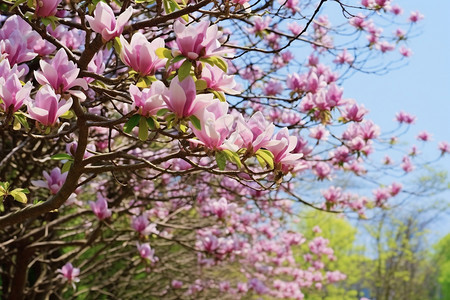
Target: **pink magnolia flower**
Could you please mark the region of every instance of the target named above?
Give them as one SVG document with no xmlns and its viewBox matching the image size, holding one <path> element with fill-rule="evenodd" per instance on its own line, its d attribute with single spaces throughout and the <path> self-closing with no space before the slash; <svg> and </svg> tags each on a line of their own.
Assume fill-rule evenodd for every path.
<svg viewBox="0 0 450 300">
<path fill-rule="evenodd" d="M 264 86 L 263 91 L 265 95 L 270 96 L 274 96 L 281 93 L 283 91 L 283 87 L 282 83 L 277 80 L 270 79 Z"/>
<path fill-rule="evenodd" d="M 57 11 L 57 7 L 61 1 L 62 0 L 40 0 L 36 2 L 36 5 L 35 12 L 37 16 L 42 17 L 54 16 L 55 15 Z"/>
<path fill-rule="evenodd" d="M 141 91 L 138 87 L 134 85 L 130 85 L 129 90 L 132 99 L 134 103 L 135 107 L 139 109 L 138 113 L 146 117 L 154 115 L 161 109 L 167 107 L 162 96 L 167 94 L 168 90 L 162 81 L 157 81 L 153 82 L 150 88 L 146 88 Z"/>
<path fill-rule="evenodd" d="M 183 282 L 178 280 L 172 280 L 171 284 L 172 288 L 177 289 L 181 288 L 183 286 Z"/>
<path fill-rule="evenodd" d="M 391 196 L 395 196 L 400 193 L 400 192 L 402 189 L 402 185 L 400 183 L 394 182 L 389 186 L 389 191 Z"/>
<path fill-rule="evenodd" d="M 133 12 L 133 10 L 131 6 L 126 9 L 117 19 L 117 20 L 111 7 L 101 0 L 97 5 L 94 11 L 94 17 L 90 16 L 85 16 L 90 25 L 93 30 L 98 33 L 102 36 L 103 40 L 108 41 L 112 39 L 121 35 L 126 24 L 130 18 Z"/>
<path fill-rule="evenodd" d="M 287 25 L 288 30 L 294 35 L 296 36 L 300 34 L 302 32 L 303 28 L 301 25 L 296 22 L 292 22 Z"/>
<path fill-rule="evenodd" d="M 216 218 L 223 219 L 227 216 L 228 212 L 229 209 L 233 209 L 235 205 L 229 204 L 228 203 L 226 199 L 223 197 L 216 201 L 212 201 L 209 205 L 210 211 L 218 217 Z"/>
<path fill-rule="evenodd" d="M 80 279 L 78 277 L 80 273 L 80 269 L 78 268 L 74 268 L 72 264 L 70 263 L 66 263 L 61 269 L 57 269 L 57 272 L 61 273 L 60 276 L 62 276 L 67 282 L 72 283 L 73 288 L 75 289 L 75 283 L 80 281 Z"/>
<path fill-rule="evenodd" d="M 424 19 L 424 15 L 419 12 L 420 11 L 414 11 L 416 12 L 411 12 L 410 17 L 409 15 L 409 20 L 411 23 L 415 23 L 423 19 Z"/>
<path fill-rule="evenodd" d="M 234 119 L 231 115 L 227 114 L 228 110 L 228 103 L 219 101 L 217 98 L 212 103 L 197 112 L 195 115 L 201 122 L 201 130 L 199 130 L 192 125 L 191 128 L 194 134 L 199 140 L 191 140 L 192 142 L 201 144 L 210 149 L 222 149 L 222 146 L 226 138 L 227 138 L 231 131 Z"/>
<path fill-rule="evenodd" d="M 108 209 L 108 204 L 107 200 L 101 193 L 97 193 L 97 198 L 98 198 L 96 202 L 90 201 L 89 200 L 89 204 L 94 213 L 100 221 L 101 220 L 106 219 L 110 217 L 111 215 L 111 211 L 112 210 Z"/>
<path fill-rule="evenodd" d="M 153 263 L 157 262 L 159 260 L 158 257 L 155 257 L 155 250 L 150 247 L 149 243 L 147 243 L 141 244 L 137 243 L 137 248 L 141 258 L 151 261 Z"/>
<path fill-rule="evenodd" d="M 150 42 L 147 39 L 142 33 L 136 32 L 132 37 L 129 44 L 122 35 L 120 38 L 122 48 L 120 53 L 120 57 L 123 62 L 137 72 L 142 76 L 152 75 L 161 68 L 165 66 L 167 60 L 166 58 L 162 59 L 156 55 L 156 50 L 159 48 L 164 48 L 165 44 L 163 38 L 157 38 Z"/>
<path fill-rule="evenodd" d="M 431 140 L 431 134 L 425 131 L 421 131 L 417 136 L 417 139 L 425 142 Z"/>
<path fill-rule="evenodd" d="M 399 49 L 400 54 L 405 57 L 411 57 L 413 53 L 412 50 L 403 46 L 402 45 Z"/>
<path fill-rule="evenodd" d="M 448 142 L 444 141 L 440 142 L 439 141 L 438 147 L 441 152 L 441 155 L 444 155 L 446 153 L 450 153 L 450 144 Z"/>
<path fill-rule="evenodd" d="M 415 168 L 410 159 L 408 156 L 404 156 L 402 160 L 401 168 L 407 173 L 408 173 L 414 170 L 414 168 Z"/>
<path fill-rule="evenodd" d="M 364 106 L 364 105 L 359 106 L 358 104 L 354 103 L 349 103 L 349 104 L 345 106 L 344 110 L 342 112 L 342 117 L 350 121 L 359 122 L 363 121 L 365 115 L 369 112 Z"/>
<path fill-rule="evenodd" d="M 152 233 L 157 234 L 159 234 L 159 232 L 156 228 L 156 224 L 152 223 L 150 223 L 148 219 L 148 215 L 145 213 L 138 217 L 134 216 L 132 218 L 132 223 L 131 225 L 133 229 L 142 235 L 148 235 Z"/>
<path fill-rule="evenodd" d="M 67 112 L 71 107 L 73 102 L 72 98 L 60 100 L 61 96 L 60 95 L 56 95 L 52 88 L 48 85 L 43 86 L 37 93 L 34 101 L 32 100 L 27 103 L 28 112 L 31 118 L 37 121 L 46 126 L 50 126 L 56 123 L 58 117 Z"/>
<path fill-rule="evenodd" d="M 297 137 L 293 136 L 290 136 L 287 127 L 280 130 L 268 144 L 266 147 L 274 156 L 274 163 L 280 163 L 284 168 L 283 172 L 294 167 L 300 163 L 300 159 L 304 155 L 301 153 L 292 153 L 297 145 Z"/>
<path fill-rule="evenodd" d="M 94 73 L 100 75 L 104 72 L 106 66 L 104 60 L 104 55 L 102 51 L 98 52 L 97 52 L 89 63 L 88 66 L 88 71 L 92 73 Z M 84 78 L 88 84 L 94 81 L 94 78 L 86 77 L 84 77 Z"/>
<path fill-rule="evenodd" d="M 57 167 L 55 167 L 55 168 L 51 170 L 50 174 L 45 171 L 43 171 L 43 175 L 46 181 L 42 180 L 32 180 L 31 182 L 34 186 L 39 187 L 46 188 L 50 190 L 51 194 L 56 194 L 60 189 L 64 183 L 66 179 L 68 173 L 66 172 L 61 174 L 61 169 Z"/>
<path fill-rule="evenodd" d="M 40 61 L 40 66 L 42 71 L 35 71 L 34 74 L 37 81 L 42 85 L 49 85 L 59 94 L 64 92 L 68 92 L 77 97 L 83 100 L 87 97 L 85 95 L 82 91 L 71 90 L 71 88 L 78 86 L 82 87 L 85 91 L 88 88 L 86 80 L 82 78 L 77 78 L 80 71 L 73 62 L 68 60 L 68 57 L 64 49 L 60 49 L 52 60 L 48 63 L 43 60 Z"/>
<path fill-rule="evenodd" d="M 314 166 L 314 170 L 319 180 L 324 180 L 322 179 L 328 178 L 332 171 L 332 169 L 328 163 L 324 162 L 319 162 Z"/>
<path fill-rule="evenodd" d="M 399 6 L 396 4 L 395 4 L 391 6 L 390 12 L 391 12 L 395 15 L 399 15 L 403 13 L 403 9 Z"/>
<path fill-rule="evenodd" d="M 317 126 L 310 129 L 310 133 L 309 136 L 315 139 L 325 141 L 327 140 L 329 135 L 329 131 L 321 124 Z"/>
<path fill-rule="evenodd" d="M 239 94 L 239 92 L 236 88 L 236 83 L 233 75 L 228 75 L 224 72 L 217 66 L 212 66 L 206 63 L 201 73 L 201 79 L 205 80 L 207 84 L 207 88 L 217 91 L 221 92 L 225 92 L 232 95 Z"/>
<path fill-rule="evenodd" d="M 266 29 L 269 27 L 271 21 L 272 21 L 271 17 L 267 16 L 268 17 L 263 18 L 259 16 L 256 16 L 252 18 L 253 23 L 254 23 L 253 27 L 249 28 L 247 28 L 247 31 L 250 33 L 256 34 L 261 33 Z"/>
<path fill-rule="evenodd" d="M 178 118 L 182 118 L 191 116 L 191 115 L 199 113 L 204 107 L 211 103 L 213 96 L 212 94 L 205 94 L 197 95 L 196 90 L 195 83 L 192 77 L 189 76 L 181 82 L 179 80 L 177 75 L 176 77 L 172 79 L 167 96 L 162 96 L 167 105 L 170 110 L 175 113 Z"/>
<path fill-rule="evenodd" d="M 7 77 L 0 77 L 0 97 L 2 101 L 0 104 L 0 109 L 6 112 L 10 110 L 13 112 L 15 112 L 20 109 L 22 105 L 30 99 L 29 96 L 31 91 L 33 87 L 31 82 L 27 82 L 23 87 L 16 73 L 11 72 L 11 75 Z M 7 62 L 7 60 L 4 61 Z"/>
<path fill-rule="evenodd" d="M 400 111 L 400 112 L 396 114 L 396 119 L 399 123 L 414 124 L 416 117 L 412 115 L 402 111 Z"/>
<path fill-rule="evenodd" d="M 339 65 L 346 64 L 352 65 L 350 64 L 352 64 L 354 60 L 354 56 L 345 49 L 343 51 L 339 53 L 333 61 L 335 63 Z"/>
<path fill-rule="evenodd" d="M 180 54 L 192 60 L 220 55 L 229 51 L 227 50 L 218 50 L 222 46 L 218 40 L 221 37 L 222 33 L 218 31 L 217 25 L 210 26 L 210 22 L 204 21 L 200 22 L 195 25 L 184 26 L 178 19 L 174 24 L 174 30 L 176 37 L 176 43 L 179 49 L 173 51 L 174 58 Z"/>
<path fill-rule="evenodd" d="M 376 48 L 382 52 L 383 53 L 394 50 L 395 49 L 395 45 L 393 45 L 386 41 L 381 41 L 383 42 L 377 43 Z"/>
<path fill-rule="evenodd" d="M 353 17 L 349 20 L 350 25 L 351 25 L 358 29 L 359 30 L 364 30 L 365 28 L 368 24 L 366 20 L 366 16 L 362 14 L 358 14 L 357 16 Z"/>
</svg>

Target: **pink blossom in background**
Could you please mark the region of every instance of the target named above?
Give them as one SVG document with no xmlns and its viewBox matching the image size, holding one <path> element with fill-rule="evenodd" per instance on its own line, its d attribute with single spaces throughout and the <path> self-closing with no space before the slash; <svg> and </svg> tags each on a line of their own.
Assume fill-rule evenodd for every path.
<svg viewBox="0 0 450 300">
<path fill-rule="evenodd" d="M 391 12 L 395 15 L 401 15 L 403 13 L 403 9 L 400 6 L 396 4 L 395 4 L 391 6 L 390 12 Z"/>
<path fill-rule="evenodd" d="M 57 269 L 57 272 L 61 274 L 58 276 L 62 276 L 68 283 L 72 283 L 73 288 L 75 289 L 75 283 L 79 282 L 80 280 L 78 277 L 80 273 L 80 269 L 78 268 L 74 268 L 72 264 L 70 263 L 66 263 L 61 269 Z"/>
<path fill-rule="evenodd" d="M 405 171 L 404 172 L 408 173 L 414 170 L 415 168 L 411 161 L 411 160 L 408 156 L 404 156 L 402 160 L 401 168 Z"/>
<path fill-rule="evenodd" d="M 446 153 L 450 153 L 450 144 L 448 142 L 444 141 L 440 142 L 439 141 L 438 147 L 441 152 L 441 155 L 444 155 Z"/>
<path fill-rule="evenodd" d="M 411 57 L 413 53 L 412 50 L 403 46 L 402 45 L 399 49 L 399 52 L 402 56 L 407 57 Z"/>
<path fill-rule="evenodd" d="M 155 234 L 159 234 L 159 232 L 156 228 L 156 224 L 150 222 L 146 213 L 145 213 L 140 216 L 133 216 L 131 225 L 133 229 L 139 233 L 141 235 L 145 236 L 149 235 L 153 233 Z"/>
<path fill-rule="evenodd" d="M 36 1 L 36 5 L 35 12 L 37 16 L 42 17 L 54 16 L 55 15 L 57 11 L 57 7 L 61 1 L 62 0 L 38 0 L 40 1 Z"/>
<path fill-rule="evenodd" d="M 403 111 L 400 111 L 400 112 L 396 114 L 396 120 L 400 123 L 410 124 L 414 124 L 416 117 Z"/>
<path fill-rule="evenodd" d="M 147 243 L 141 244 L 137 243 L 137 249 L 139 253 L 141 258 L 151 261 L 153 263 L 157 262 L 159 260 L 158 257 L 155 257 L 155 250 L 151 248 L 149 243 Z"/>
<path fill-rule="evenodd" d="M 31 182 L 34 186 L 39 187 L 45 188 L 50 190 L 51 194 L 56 194 L 60 189 L 64 183 L 66 179 L 68 173 L 67 172 L 63 173 L 61 173 L 61 169 L 57 167 L 53 168 L 50 173 L 43 171 L 43 175 L 46 181 L 42 180 L 32 180 Z"/>
<path fill-rule="evenodd" d="M 422 131 L 417 135 L 417 139 L 425 142 L 431 140 L 431 134 L 426 131 Z"/>
<path fill-rule="evenodd" d="M 281 82 L 277 80 L 272 79 L 265 83 L 265 84 L 263 88 L 263 91 L 265 95 L 270 96 L 275 96 L 281 93 L 283 89 L 283 86 Z"/>
<path fill-rule="evenodd" d="M 116 19 L 115 15 L 111 7 L 103 1 L 99 1 L 94 11 L 94 17 L 90 16 L 86 16 L 86 19 L 91 27 L 93 31 L 94 31 L 102 35 L 103 40 L 108 41 L 112 39 L 121 35 L 126 24 L 131 17 L 134 9 L 130 6 Z"/>
<path fill-rule="evenodd" d="M 168 90 L 162 81 L 153 82 L 150 88 L 146 88 L 141 91 L 138 87 L 132 84 L 130 85 L 129 90 L 132 99 L 136 108 L 138 108 L 138 113 L 146 117 L 154 115 L 161 109 L 167 107 L 163 97 L 168 94 Z"/>
<path fill-rule="evenodd" d="M 37 93 L 34 100 L 30 100 L 27 104 L 27 110 L 31 118 L 37 121 L 46 126 L 51 126 L 55 124 L 58 119 L 58 117 L 67 112 L 71 107 L 73 102 L 71 98 L 61 100 L 61 95 L 56 95 L 52 88 L 48 85 L 44 85 Z"/>
<path fill-rule="evenodd" d="M 154 73 L 164 67 L 167 61 L 166 57 L 162 59 L 155 54 L 157 49 L 166 47 L 163 38 L 157 38 L 150 42 L 147 39 L 142 33 L 136 32 L 132 37 L 130 43 L 122 36 L 120 36 L 122 47 L 120 54 L 120 60 L 137 72 L 142 76 L 154 75 Z"/>
<path fill-rule="evenodd" d="M 183 286 L 183 282 L 178 280 L 172 280 L 171 285 L 173 288 L 178 289 L 182 287 Z"/>
<path fill-rule="evenodd" d="M 309 136 L 312 138 L 319 140 L 325 141 L 327 140 L 329 135 L 329 131 L 326 128 L 326 127 L 321 124 L 319 125 L 314 127 L 309 130 L 310 131 Z"/>
<path fill-rule="evenodd" d="M 271 17 L 268 16 L 264 17 L 256 16 L 252 18 L 252 20 L 254 25 L 250 28 L 247 28 L 247 31 L 254 34 L 260 33 L 269 27 L 271 21 L 272 21 Z"/>
<path fill-rule="evenodd" d="M 108 204 L 107 200 L 101 193 L 97 193 L 97 201 L 93 202 L 92 200 L 88 202 L 92 210 L 99 220 L 101 220 L 106 219 L 110 217 L 112 212 L 109 208 L 108 210 Z"/>
<path fill-rule="evenodd" d="M 409 21 L 412 23 L 415 23 L 423 19 L 424 19 L 424 15 L 419 12 L 420 11 L 414 11 L 416 12 L 411 12 L 409 17 Z"/>
<path fill-rule="evenodd" d="M 350 64 L 352 64 L 354 60 L 354 56 L 345 49 L 343 51 L 339 53 L 333 61 L 335 63 L 339 65 L 346 64 L 352 65 Z"/>
</svg>

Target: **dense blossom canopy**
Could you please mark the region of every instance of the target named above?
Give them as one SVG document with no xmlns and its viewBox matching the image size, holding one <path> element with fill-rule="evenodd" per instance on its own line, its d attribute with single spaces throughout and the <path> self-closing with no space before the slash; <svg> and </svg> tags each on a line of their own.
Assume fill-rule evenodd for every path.
<svg viewBox="0 0 450 300">
<path fill-rule="evenodd" d="M 296 215 L 305 205 L 333 213 L 352 212 L 363 219 L 371 209 L 387 207 L 390 198 L 402 195 L 403 186 L 382 173 L 405 175 L 415 169 L 416 153 L 405 152 L 395 164 L 388 155 L 378 166 L 372 161 L 377 144 L 393 145 L 396 137 L 383 135 L 379 127 L 367 118 L 368 109 L 344 95 L 343 80 L 354 71 L 384 72 L 411 55 L 405 40 L 423 16 L 417 11 L 403 17 L 401 8 L 388 0 L 334 1 L 344 13 L 328 17 L 321 13 L 327 1 L 244 1 L 177 1 L 173 0 L 99 1 L 12 1 L 1 3 L 0 54 L 0 211 L 0 267 L 3 295 L 12 299 L 46 298 L 55 295 L 66 298 L 85 297 L 179 299 L 246 299 L 255 295 L 273 298 L 304 299 L 307 294 L 346 279 L 346 275 L 327 266 L 338 258 L 318 228 L 311 240 L 295 230 Z M 346 189 L 341 178 L 366 178 L 375 190 L 359 193 Z M 415 117 L 401 111 L 395 117 L 402 127 L 414 123 Z M 440 141 L 439 150 L 442 155 L 450 152 L 450 144 Z M 424 130 L 416 138 L 424 143 L 433 139 Z M 394 61 L 380 66 L 379 57 Z M 316 193 L 306 191 L 312 185 Z"/>
</svg>

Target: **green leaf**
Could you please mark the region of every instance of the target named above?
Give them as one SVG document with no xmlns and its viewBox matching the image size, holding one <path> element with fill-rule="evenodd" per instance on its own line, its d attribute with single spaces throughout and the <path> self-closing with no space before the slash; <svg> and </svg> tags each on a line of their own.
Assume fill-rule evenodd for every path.
<svg viewBox="0 0 450 300">
<path fill-rule="evenodd" d="M 224 170 L 226 165 L 227 158 L 225 153 L 220 151 L 219 151 L 215 153 L 215 158 L 218 166 L 220 170 Z"/>
<path fill-rule="evenodd" d="M 17 7 L 21 4 L 22 4 L 28 1 L 26 0 L 17 0 L 14 5 L 10 8 L 10 12 L 11 12 Z M 29 5 L 30 7 L 34 7 L 31 5 L 31 6 Z"/>
<path fill-rule="evenodd" d="M 182 81 L 190 75 L 190 71 L 191 71 L 192 64 L 190 61 L 186 60 L 185 60 L 180 67 L 178 71 L 178 75 L 180 83 Z"/>
<path fill-rule="evenodd" d="M 68 110 L 68 111 L 61 115 L 60 117 L 64 119 L 73 119 L 71 118 L 75 117 L 75 113 L 71 110 Z"/>
<path fill-rule="evenodd" d="M 237 153 L 227 149 L 223 150 L 223 152 L 227 155 L 227 159 L 233 163 L 240 168 L 242 167 L 242 164 L 239 155 Z"/>
<path fill-rule="evenodd" d="M 27 121 L 27 117 L 21 112 L 16 112 L 14 115 L 15 119 L 27 130 L 31 129 L 30 128 L 29 125 Z"/>
<path fill-rule="evenodd" d="M 159 128 L 159 123 L 158 121 L 153 118 L 155 117 L 150 117 L 146 119 L 146 121 L 148 125 L 151 130 L 154 130 Z"/>
<path fill-rule="evenodd" d="M 156 51 L 156 55 L 160 58 L 162 59 L 165 58 L 172 59 L 172 53 L 169 49 L 165 48 L 158 48 Z"/>
<path fill-rule="evenodd" d="M 264 149 L 259 149 L 255 154 L 257 159 L 263 168 L 264 166 L 265 168 L 266 164 L 270 166 L 271 169 L 275 168 L 274 167 L 274 158 L 273 154 L 269 151 Z"/>
<path fill-rule="evenodd" d="M 51 159 L 56 160 L 73 160 L 73 157 L 70 155 L 65 153 L 61 153 L 59 154 L 58 154 L 51 156 Z"/>
<path fill-rule="evenodd" d="M 15 189 L 11 191 L 10 194 L 16 201 L 26 204 L 27 202 L 27 197 L 25 193 L 25 189 Z M 27 189 L 26 191 L 28 191 Z"/>
<path fill-rule="evenodd" d="M 115 37 L 114 41 L 113 42 L 113 46 L 117 54 L 120 54 L 121 52 L 122 47 L 121 42 L 119 37 Z"/>
<path fill-rule="evenodd" d="M 64 164 L 61 170 L 61 173 L 64 173 L 69 171 L 73 161 L 71 160 L 70 160 L 65 163 Z"/>
<path fill-rule="evenodd" d="M 139 114 L 135 114 L 137 115 L 133 115 L 125 124 L 123 129 L 125 133 L 130 133 L 133 129 L 135 127 L 138 125 L 141 117 Z"/>
<path fill-rule="evenodd" d="M 214 64 L 220 68 L 220 69 L 226 73 L 227 71 L 227 67 L 228 67 L 227 63 L 221 58 L 216 56 L 214 58 L 213 56 L 214 62 Z"/>
<path fill-rule="evenodd" d="M 199 119 L 194 115 L 191 115 L 189 119 L 196 129 L 201 130 L 201 123 Z"/>
<path fill-rule="evenodd" d="M 180 61 L 186 58 L 186 57 L 182 55 L 178 55 L 178 56 L 174 58 L 171 62 L 171 63 L 175 63 Z"/>
<path fill-rule="evenodd" d="M 166 108 L 164 108 L 160 109 L 157 113 L 157 116 L 164 116 L 167 112 L 171 111 L 170 110 Z"/>
<path fill-rule="evenodd" d="M 138 136 L 141 141 L 146 141 L 148 137 L 148 124 L 145 117 L 144 119 L 142 116 L 139 121 L 139 131 Z"/>
<path fill-rule="evenodd" d="M 196 90 L 205 90 L 207 87 L 207 82 L 204 80 L 200 79 L 195 82 L 196 88 Z"/>
<path fill-rule="evenodd" d="M 222 92 L 214 91 L 216 90 L 211 90 L 211 91 L 217 99 L 218 99 L 222 102 L 226 102 L 226 100 L 225 96 Z"/>
</svg>

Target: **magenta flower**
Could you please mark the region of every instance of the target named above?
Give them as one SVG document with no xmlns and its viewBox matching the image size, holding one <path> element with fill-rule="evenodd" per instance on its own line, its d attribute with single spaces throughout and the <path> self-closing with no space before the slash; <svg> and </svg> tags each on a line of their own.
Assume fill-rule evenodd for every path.
<svg viewBox="0 0 450 300">
<path fill-rule="evenodd" d="M 156 257 L 154 256 L 155 252 L 155 250 L 150 247 L 149 243 L 147 243 L 141 244 L 137 243 L 137 248 L 141 258 L 151 261 L 153 263 L 157 262 L 159 260 L 158 257 Z"/>
<path fill-rule="evenodd" d="M 69 90 L 74 87 L 79 86 L 86 90 L 88 88 L 86 80 L 82 78 L 77 78 L 80 71 L 73 62 L 68 60 L 68 57 L 64 49 L 60 49 L 52 60 L 48 63 L 43 60 L 40 61 L 40 66 L 42 71 L 35 71 L 34 74 L 37 81 L 42 85 L 48 84 L 59 94 L 64 92 L 68 92 L 77 97 L 84 100 L 86 97 L 82 91 Z"/>
<path fill-rule="evenodd" d="M 101 220 L 106 219 L 110 217 L 111 215 L 111 211 L 112 210 L 108 209 L 108 204 L 107 199 L 103 197 L 101 193 L 97 193 L 97 198 L 98 198 L 96 202 L 90 201 L 89 200 L 89 204 L 94 213 L 100 221 Z"/>
<path fill-rule="evenodd" d="M 36 120 L 42 124 L 46 126 L 50 126 L 56 123 L 58 117 L 67 112 L 71 107 L 73 102 L 72 98 L 60 100 L 61 96 L 60 95 L 56 95 L 52 88 L 48 85 L 43 86 L 37 93 L 34 101 L 29 101 L 27 104 L 29 114 L 32 119 Z"/>
<path fill-rule="evenodd" d="M 416 117 L 412 115 L 402 111 L 400 111 L 400 112 L 396 114 L 396 119 L 399 123 L 414 124 Z"/>
<path fill-rule="evenodd" d="M 446 153 L 450 153 L 450 144 L 448 142 L 444 141 L 440 142 L 439 141 L 438 147 L 441 152 L 441 155 L 444 155 Z"/>
<path fill-rule="evenodd" d="M 425 142 L 431 140 L 431 134 L 426 131 L 422 131 L 417 135 L 417 139 Z"/>
<path fill-rule="evenodd" d="M 57 272 L 62 273 L 58 276 L 62 276 L 68 283 L 72 283 L 73 288 L 75 289 L 75 283 L 80 281 L 80 279 L 78 277 L 80 273 L 80 269 L 78 268 L 74 268 L 72 264 L 70 263 L 66 263 L 61 269 L 57 269 Z"/>
<path fill-rule="evenodd" d="M 134 103 L 135 107 L 139 109 L 138 112 L 140 115 L 148 117 L 148 116 L 155 115 L 161 109 L 167 107 L 162 96 L 168 94 L 168 90 L 164 84 L 160 81 L 155 81 L 157 82 L 153 82 L 150 88 L 146 88 L 141 91 L 138 87 L 134 85 L 130 85 L 129 90 L 132 99 Z"/>
<path fill-rule="evenodd" d="M 60 189 L 64 183 L 66 179 L 68 173 L 66 172 L 61 174 L 61 169 L 57 167 L 55 167 L 55 168 L 51 170 L 50 174 L 45 171 L 43 171 L 43 175 L 46 181 L 42 180 L 32 180 L 31 182 L 34 186 L 39 187 L 46 188 L 50 190 L 51 194 L 56 194 Z"/>
<path fill-rule="evenodd" d="M 293 167 L 299 164 L 299 160 L 304 155 L 301 153 L 291 153 L 297 145 L 297 137 L 293 136 L 290 136 L 287 128 L 284 128 L 279 131 L 269 143 L 266 147 L 274 156 L 274 162 L 285 166 L 284 171 L 286 171 L 288 167 Z"/>
<path fill-rule="evenodd" d="M 174 30 L 176 37 L 176 43 L 179 49 L 174 51 L 174 58 L 180 54 L 190 59 L 195 60 L 199 58 L 205 58 L 220 55 L 230 51 L 226 50 L 218 50 L 222 46 L 218 40 L 221 37 L 222 33 L 218 31 L 217 25 L 210 26 L 210 22 L 204 21 L 200 22 L 196 25 L 185 26 L 179 21 L 174 22 Z"/>
<path fill-rule="evenodd" d="M 282 83 L 277 80 L 272 79 L 267 82 L 266 82 L 264 87 L 263 90 L 264 94 L 268 96 L 274 96 L 281 93 L 283 91 L 283 87 Z"/>
<path fill-rule="evenodd" d="M 240 93 L 236 88 L 236 83 L 233 75 L 228 75 L 224 72 L 217 66 L 213 66 L 206 64 L 202 71 L 202 75 L 201 79 L 205 80 L 207 84 L 207 88 L 217 91 L 221 92 L 225 92 L 232 95 Z"/>
<path fill-rule="evenodd" d="M 230 133 L 232 128 L 234 117 L 227 114 L 228 110 L 228 104 L 225 102 L 220 102 L 218 99 L 195 114 L 201 123 L 201 130 L 199 130 L 192 125 L 191 128 L 198 140 L 190 140 L 195 143 L 202 144 L 206 147 L 214 150 L 221 149 L 224 142 Z"/>
<path fill-rule="evenodd" d="M 138 32 L 133 35 L 129 44 L 122 35 L 120 37 L 122 48 L 120 57 L 123 62 L 137 72 L 142 76 L 153 75 L 158 70 L 164 67 L 167 60 L 166 58 L 162 59 L 156 55 L 156 50 L 165 46 L 163 38 L 157 38 L 150 42 L 147 39 L 142 33 Z"/>
<path fill-rule="evenodd" d="M 87 21 L 93 30 L 98 33 L 102 36 L 103 40 L 108 41 L 112 39 L 121 35 L 126 24 L 130 18 L 133 12 L 133 10 L 131 6 L 126 9 L 117 19 L 117 20 L 111 7 L 101 0 L 97 5 L 94 11 L 94 17 L 90 16 L 86 16 Z"/>
<path fill-rule="evenodd" d="M 252 18 L 253 24 L 254 22 L 253 27 L 249 28 L 247 28 L 247 31 L 250 33 L 256 34 L 261 33 L 266 29 L 268 28 L 272 20 L 271 17 L 267 16 L 268 17 L 263 18 L 259 16 L 256 16 Z"/>
<path fill-rule="evenodd" d="M 354 60 L 354 56 L 345 49 L 343 51 L 339 53 L 333 61 L 335 63 L 339 65 L 346 64 L 352 65 L 350 64 L 352 64 Z"/>
<path fill-rule="evenodd" d="M 410 17 L 409 15 L 409 20 L 411 23 L 415 23 L 423 19 L 424 19 L 424 15 L 419 12 L 420 11 L 414 11 L 416 12 L 411 12 Z"/>
<path fill-rule="evenodd" d="M 177 289 L 181 288 L 183 286 L 183 282 L 178 280 L 172 280 L 171 284 L 172 288 Z"/>
<path fill-rule="evenodd" d="M 0 104 L 0 109 L 4 110 L 5 112 L 11 109 L 13 113 L 20 109 L 21 106 L 30 99 L 29 96 L 31 91 L 33 87 L 31 82 L 27 82 L 23 87 L 16 73 L 12 73 L 9 77 L 4 78 L 0 76 L 0 97 L 2 101 Z"/>
<path fill-rule="evenodd" d="M 175 113 L 178 118 L 182 118 L 191 116 L 191 115 L 199 113 L 201 109 L 207 106 L 211 102 L 213 98 L 213 94 L 205 94 L 197 95 L 196 90 L 195 83 L 192 77 L 189 76 L 180 82 L 177 75 L 170 84 L 169 91 L 167 95 L 163 95 L 163 98 L 167 105 L 170 110 Z"/>
<path fill-rule="evenodd" d="M 325 141 L 327 140 L 329 135 L 329 131 L 321 124 L 317 126 L 310 129 L 310 133 L 309 136 L 315 139 Z"/>
<path fill-rule="evenodd" d="M 274 124 L 267 121 L 262 113 L 258 111 L 246 122 L 241 115 L 236 121 L 236 130 L 232 134 L 228 140 L 233 143 L 240 148 L 246 148 L 255 152 L 261 148 L 269 144 L 273 134 L 275 128 Z"/>
<path fill-rule="evenodd" d="M 145 213 L 138 217 L 134 216 L 133 216 L 131 225 L 133 229 L 142 235 L 148 235 L 152 233 L 159 234 L 159 232 L 156 228 L 156 224 L 152 223 L 150 223 L 148 219 L 148 215 Z"/>
<path fill-rule="evenodd" d="M 38 0 L 40 1 L 36 1 L 36 7 L 35 12 L 37 16 L 42 17 L 54 16 L 55 15 L 57 11 L 57 7 L 61 1 L 62 0 Z"/>
</svg>

